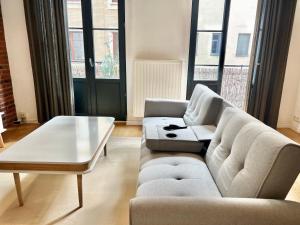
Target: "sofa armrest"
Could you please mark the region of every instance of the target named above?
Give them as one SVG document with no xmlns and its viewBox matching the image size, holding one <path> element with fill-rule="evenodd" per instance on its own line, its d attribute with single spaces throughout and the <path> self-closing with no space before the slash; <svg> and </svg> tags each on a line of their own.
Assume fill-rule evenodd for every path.
<svg viewBox="0 0 300 225">
<path fill-rule="evenodd" d="M 298 203 L 280 200 L 252 199 L 238 198 L 218 198 L 208 199 L 177 197 L 149 198 L 133 198 L 130 203 L 130 225 L 234 225 L 295 225 L 300 224 L 300 204 Z"/>
<path fill-rule="evenodd" d="M 188 102 L 187 100 L 179 100 L 159 99 L 146 99 L 145 102 L 145 108 L 144 117 L 183 117 L 187 108 Z"/>
</svg>

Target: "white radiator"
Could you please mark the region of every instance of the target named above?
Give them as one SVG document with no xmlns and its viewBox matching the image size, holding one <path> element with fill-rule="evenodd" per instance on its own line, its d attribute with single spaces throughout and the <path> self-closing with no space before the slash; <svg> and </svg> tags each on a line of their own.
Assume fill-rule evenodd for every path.
<svg viewBox="0 0 300 225">
<path fill-rule="evenodd" d="M 146 98 L 155 98 L 176 99 L 180 99 L 182 92 L 182 62 L 175 60 L 136 60 L 134 66 L 133 89 L 133 116 L 138 117 L 144 117 L 144 104 Z"/>
</svg>

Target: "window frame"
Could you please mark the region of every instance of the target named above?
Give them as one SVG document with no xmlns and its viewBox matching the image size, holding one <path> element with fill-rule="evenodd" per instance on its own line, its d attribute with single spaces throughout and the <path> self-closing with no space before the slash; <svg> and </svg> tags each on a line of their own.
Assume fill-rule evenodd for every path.
<svg viewBox="0 0 300 225">
<path fill-rule="evenodd" d="M 222 29 L 218 30 L 199 30 L 198 27 L 199 0 L 193 0 L 192 3 L 191 24 L 190 35 L 189 58 L 188 63 L 187 86 L 186 99 L 189 99 L 196 84 L 200 83 L 205 85 L 220 95 L 224 68 L 225 58 L 227 39 L 227 34 L 229 21 L 230 9 L 231 0 L 224 0 L 223 16 L 222 25 Z M 219 63 L 215 65 L 204 65 L 199 64 L 195 65 L 197 44 L 197 35 L 202 32 L 221 33 L 222 37 L 220 52 L 219 59 Z M 209 67 L 214 66 L 218 67 L 218 73 L 217 80 L 194 80 L 195 68 L 198 66 L 207 66 Z"/>
</svg>

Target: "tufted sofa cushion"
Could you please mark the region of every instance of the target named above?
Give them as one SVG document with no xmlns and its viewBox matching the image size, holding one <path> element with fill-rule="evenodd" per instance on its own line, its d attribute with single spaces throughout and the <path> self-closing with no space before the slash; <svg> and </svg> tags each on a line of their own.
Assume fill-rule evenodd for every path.
<svg viewBox="0 0 300 225">
<path fill-rule="evenodd" d="M 151 160 L 145 163 L 141 168 L 138 181 L 139 185 L 137 192 L 138 197 L 167 196 L 190 196 L 213 197 L 221 197 L 221 195 L 211 176 L 209 171 L 203 159 L 199 158 L 199 159 L 188 157 L 176 156 L 178 157 L 164 157 Z"/>
<path fill-rule="evenodd" d="M 167 157 L 185 157 L 194 158 L 198 159 L 203 160 L 198 154 L 183 152 L 167 152 L 153 151 L 148 148 L 147 147 L 145 143 L 144 137 L 142 137 L 141 149 L 140 162 L 140 164 L 141 168 L 144 164 L 153 159 Z"/>
<path fill-rule="evenodd" d="M 197 84 L 194 90 L 190 100 L 183 118 L 185 123 L 189 126 L 198 125 L 216 125 L 218 116 L 222 106 L 222 102 L 223 102 L 222 98 L 207 87 L 203 85 L 199 84 Z"/>
<path fill-rule="evenodd" d="M 300 169 L 299 158 L 300 160 L 300 150 L 298 145 L 271 128 L 258 121 L 246 113 L 234 108 L 227 108 L 224 112 L 221 118 L 214 137 L 209 147 L 206 157 L 206 161 L 209 169 L 223 197 L 242 197 L 265 198 L 284 199 L 297 176 Z"/>
</svg>

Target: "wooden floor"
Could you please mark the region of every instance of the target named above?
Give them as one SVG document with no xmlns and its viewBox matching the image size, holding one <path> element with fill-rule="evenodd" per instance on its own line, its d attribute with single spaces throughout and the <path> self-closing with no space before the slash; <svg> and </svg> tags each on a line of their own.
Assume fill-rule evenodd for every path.
<svg viewBox="0 0 300 225">
<path fill-rule="evenodd" d="M 0 186 L 0 225 L 18 225 L 49 224 L 79 225 L 83 224 L 98 225 L 128 225 L 129 218 L 129 200 L 135 196 L 138 173 L 140 140 L 142 134 L 142 130 L 141 126 L 127 126 L 123 123 L 117 123 L 112 135 L 113 136 L 108 144 L 108 157 L 100 157 L 99 161 L 92 172 L 87 174 L 83 178 L 83 189 L 84 207 L 79 209 L 77 206 L 78 202 L 75 176 L 71 175 L 36 174 L 32 173 L 28 174 L 22 173 L 21 176 L 22 190 L 25 204 L 22 208 L 18 206 L 17 199 L 12 174 L 1 173 Z M 8 129 L 3 135 L 5 147 L 0 150 L 1 152 L 37 128 L 37 124 L 22 124 Z"/>
<path fill-rule="evenodd" d="M 300 134 L 296 132 L 291 129 L 287 128 L 279 128 L 278 131 L 291 139 L 300 144 Z"/>
</svg>

